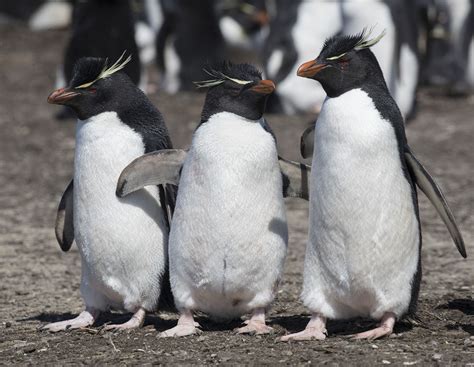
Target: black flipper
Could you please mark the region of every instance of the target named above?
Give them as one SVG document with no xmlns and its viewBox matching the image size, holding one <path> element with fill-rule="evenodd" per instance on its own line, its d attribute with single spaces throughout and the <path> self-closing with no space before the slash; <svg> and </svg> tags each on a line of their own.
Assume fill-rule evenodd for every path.
<svg viewBox="0 0 474 367">
<path fill-rule="evenodd" d="M 279 162 L 283 180 L 283 197 L 296 197 L 304 199 L 309 201 L 309 178 L 311 170 L 311 166 L 306 165 L 302 163 L 290 161 L 279 157 Z"/>
<path fill-rule="evenodd" d="M 300 151 L 303 158 L 311 158 L 313 154 L 314 146 L 314 144 L 315 124 L 313 124 L 304 131 L 301 137 L 300 142 Z"/>
<path fill-rule="evenodd" d="M 73 180 L 71 180 L 63 194 L 59 204 L 56 218 L 55 227 L 55 234 L 58 242 L 62 251 L 67 252 L 71 247 L 74 241 L 73 207 Z"/>
<path fill-rule="evenodd" d="M 467 255 L 463 239 L 461 233 L 458 228 L 453 214 L 441 190 L 432 177 L 407 147 L 405 150 L 405 156 L 408 167 L 412 173 L 412 177 L 414 177 L 417 185 L 428 198 L 435 208 L 447 227 L 456 246 L 460 254 L 466 259 Z"/>
<path fill-rule="evenodd" d="M 117 184 L 116 195 L 119 197 L 123 197 L 144 187 L 150 185 L 171 185 L 178 186 L 181 168 L 184 162 L 186 155 L 186 151 L 178 149 L 164 149 L 146 154 L 134 160 L 122 171 Z"/>
</svg>

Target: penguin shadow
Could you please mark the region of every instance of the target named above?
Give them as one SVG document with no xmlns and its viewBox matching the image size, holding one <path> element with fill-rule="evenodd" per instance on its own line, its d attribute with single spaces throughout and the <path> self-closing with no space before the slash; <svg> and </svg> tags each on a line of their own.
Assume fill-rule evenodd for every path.
<svg viewBox="0 0 474 367">
<path fill-rule="evenodd" d="M 456 310 L 460 311 L 466 315 L 474 315 L 474 300 L 472 299 L 464 298 L 466 299 L 456 299 L 448 301 L 448 303 L 438 306 L 437 309 L 443 309 Z"/>
<path fill-rule="evenodd" d="M 201 330 L 206 332 L 227 331 L 231 331 L 238 327 L 242 326 L 244 320 L 238 319 L 227 321 L 219 321 L 213 320 L 203 314 L 196 313 L 194 318 L 197 323 L 199 323 Z M 153 315 L 147 315 L 144 326 L 153 325 L 153 326 L 157 332 L 162 332 L 167 330 L 177 325 L 177 319 L 161 319 L 160 317 Z"/>
<path fill-rule="evenodd" d="M 39 321 L 45 323 L 50 323 L 62 321 L 74 318 L 78 315 L 77 314 L 73 314 L 69 312 L 61 313 L 54 313 L 42 312 L 41 314 L 14 320 L 17 322 L 35 321 Z M 42 326 L 44 325 L 39 325 Z"/>
<path fill-rule="evenodd" d="M 46 324 L 73 319 L 79 315 L 68 312 L 64 313 L 50 313 L 42 312 L 40 314 L 16 320 L 18 322 L 33 321 L 37 321 L 41 322 L 40 328 Z M 92 327 L 98 331 L 104 326 L 108 324 L 119 324 L 127 322 L 134 315 L 131 313 L 102 312 Z M 164 331 L 176 325 L 176 320 L 165 320 L 156 315 L 151 314 L 147 314 L 145 320 L 143 327 L 152 326 L 159 331 Z"/>
<path fill-rule="evenodd" d="M 468 316 L 474 315 L 474 300 L 466 298 L 464 299 L 456 299 L 448 301 L 448 302 L 435 308 L 442 309 L 455 310 L 459 311 Z M 457 323 L 453 323 L 455 324 L 449 323 L 445 326 L 447 330 L 457 330 L 460 328 L 471 335 L 474 335 L 474 324 L 472 323 L 468 324 L 455 322 Z"/>
<path fill-rule="evenodd" d="M 377 322 L 373 320 L 358 318 L 353 319 L 343 320 L 328 320 L 327 325 L 328 335 L 333 336 L 348 337 L 371 329 L 377 327 Z M 305 328 L 309 320 L 309 316 L 296 316 L 280 316 L 272 318 L 272 323 L 277 324 L 284 328 L 289 333 L 293 333 L 301 331 Z M 402 320 L 402 321 L 397 322 L 394 328 L 394 333 L 401 333 L 409 331 L 414 328 L 410 322 Z"/>
</svg>

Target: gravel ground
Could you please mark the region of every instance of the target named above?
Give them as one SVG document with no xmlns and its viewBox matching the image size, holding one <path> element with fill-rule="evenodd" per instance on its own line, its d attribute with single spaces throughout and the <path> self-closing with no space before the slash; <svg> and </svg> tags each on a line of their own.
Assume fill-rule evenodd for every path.
<svg viewBox="0 0 474 367">
<path fill-rule="evenodd" d="M 0 152 L 0 364 L 92 363 L 267 364 L 386 364 L 409 365 L 439 364 L 474 365 L 474 343 L 473 256 L 464 261 L 456 251 L 447 231 L 431 205 L 420 195 L 424 242 L 422 253 L 424 278 L 422 282 L 417 320 L 399 322 L 392 337 L 371 342 L 350 340 L 346 336 L 374 325 L 371 320 L 354 320 L 347 322 L 328 322 L 329 336 L 326 340 L 285 344 L 276 342 L 276 336 L 302 329 L 308 320 L 308 313 L 297 298 L 301 290 L 304 249 L 306 243 L 308 206 L 305 201 L 287 200 L 290 226 L 290 241 L 284 279 L 268 320 L 276 333 L 266 336 L 238 336 L 231 331 L 238 323 L 222 325 L 213 323 L 203 316 L 198 319 L 205 332 L 198 336 L 176 339 L 158 340 L 157 333 L 175 324 L 176 315 L 161 313 L 149 315 L 143 328 L 129 333 L 100 332 L 100 327 L 89 330 L 52 334 L 36 330 L 45 323 L 69 317 L 81 312 L 82 304 L 79 292 L 80 258 L 75 246 L 69 253 L 61 253 L 54 237 L 53 224 L 59 198 L 71 176 L 74 146 L 74 122 L 57 122 L 53 116 L 57 108 L 46 103 L 46 97 L 53 89 L 55 69 L 61 59 L 67 33 L 62 31 L 32 33 L 19 26 L 0 27 Z M 437 179 L 451 204 L 466 241 L 468 253 L 473 254 L 474 163 L 474 99 L 449 99 L 423 90 L 420 94 L 418 116 L 407 128 L 408 139 L 412 148 Z M 204 95 L 186 94 L 172 97 L 156 92 L 149 96 L 164 114 L 176 147 L 186 147 L 198 120 Z M 299 159 L 299 136 L 313 116 L 290 117 L 270 115 L 268 120 L 276 132 L 280 153 L 291 159 Z M 130 315 L 114 313 L 105 316 L 99 324 L 111 320 L 121 321 Z M 150 81 L 155 82 L 157 77 L 153 70 Z"/>
</svg>

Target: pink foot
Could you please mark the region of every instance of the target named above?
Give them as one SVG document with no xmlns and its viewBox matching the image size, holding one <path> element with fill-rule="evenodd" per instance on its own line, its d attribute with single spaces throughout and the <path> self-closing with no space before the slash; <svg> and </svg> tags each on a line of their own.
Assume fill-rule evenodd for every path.
<svg viewBox="0 0 474 367">
<path fill-rule="evenodd" d="M 112 324 L 105 326 L 104 330 L 127 330 L 139 328 L 143 325 L 145 318 L 146 311 L 144 309 L 140 308 L 132 317 L 130 320 L 122 324 Z"/>
<path fill-rule="evenodd" d="M 283 341 L 290 341 L 295 340 L 299 341 L 306 340 L 314 340 L 312 339 L 320 340 L 324 340 L 327 334 L 326 325 L 326 318 L 318 314 L 314 314 L 306 327 L 303 331 L 296 333 L 283 336 L 278 340 Z"/>
<path fill-rule="evenodd" d="M 388 336 L 393 332 L 393 328 L 396 320 L 396 316 L 393 312 L 388 312 L 384 314 L 384 315 L 378 327 L 374 329 L 365 332 L 359 333 L 353 336 L 354 339 L 365 339 L 372 340 L 380 338 L 384 336 Z"/>
<path fill-rule="evenodd" d="M 68 320 L 52 323 L 46 325 L 41 328 L 41 330 L 46 330 L 52 332 L 57 332 L 62 331 L 82 328 L 87 327 L 93 325 L 100 313 L 98 310 L 92 309 L 86 309 L 87 310 L 81 312 L 76 318 Z"/>
<path fill-rule="evenodd" d="M 197 328 L 200 326 L 197 322 L 195 322 L 191 311 L 185 310 L 181 315 L 176 326 L 172 328 L 162 332 L 159 335 L 160 338 L 171 337 L 179 337 L 191 335 L 196 334 L 201 332 L 201 330 Z"/>
<path fill-rule="evenodd" d="M 252 334 L 259 335 L 272 333 L 273 329 L 265 324 L 265 309 L 255 309 L 251 318 L 251 319 L 244 322 L 246 326 L 235 329 L 238 334 Z"/>
</svg>

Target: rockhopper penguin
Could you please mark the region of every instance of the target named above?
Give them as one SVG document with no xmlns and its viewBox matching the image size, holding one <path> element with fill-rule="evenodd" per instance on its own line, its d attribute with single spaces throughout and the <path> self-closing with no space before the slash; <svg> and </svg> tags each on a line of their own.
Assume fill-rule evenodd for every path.
<svg viewBox="0 0 474 367">
<path fill-rule="evenodd" d="M 122 199 L 116 197 L 115 190 L 118 177 L 125 166 L 144 153 L 172 147 L 166 126 L 160 113 L 147 98 L 121 70 L 131 58 L 121 58 L 108 68 L 106 60 L 98 58 L 83 58 L 76 63 L 73 76 L 69 87 L 57 90 L 48 97 L 48 102 L 69 106 L 78 116 L 73 180 L 64 194 L 59 207 L 56 228 L 56 234 L 61 248 L 66 252 L 76 241 L 82 260 L 81 292 L 86 308 L 77 318 L 45 325 L 44 329 L 55 331 L 85 327 L 93 324 L 100 312 L 112 308 L 121 309 L 135 313 L 131 320 L 122 325 L 108 325 L 106 329 L 122 329 L 138 327 L 143 323 L 146 311 L 155 311 L 166 279 L 168 231 L 169 215 L 175 199 L 173 187 L 148 187 Z"/>
<path fill-rule="evenodd" d="M 211 79 L 196 85 L 209 88 L 203 109 L 201 122 L 195 132 L 189 152 L 174 150 L 151 153 L 132 162 L 124 171 L 119 180 L 117 194 L 125 196 L 146 184 L 179 183 L 178 196 L 170 234 L 169 250 L 171 283 L 176 305 L 181 314 L 177 326 L 160 334 L 163 337 L 184 336 L 198 332 L 192 311 L 201 311 L 218 320 L 229 320 L 251 312 L 253 317 L 236 332 L 263 334 L 272 330 L 265 322 L 265 312 L 274 298 L 277 285 L 281 277 L 287 248 L 288 234 L 284 196 L 307 197 L 307 166 L 279 159 L 273 134 L 263 118 L 266 99 L 275 89 L 273 82 L 261 79 L 261 75 L 252 65 L 224 63 L 217 68 L 208 70 Z"/>
<path fill-rule="evenodd" d="M 282 337 L 283 341 L 291 340 L 324 339 L 326 335 L 326 319 L 345 319 L 355 317 L 370 317 L 380 321 L 380 327 L 358 334 L 356 338 L 374 339 L 390 334 L 396 321 L 404 315 L 415 311 L 421 276 L 421 236 L 415 182 L 433 203 L 445 222 L 461 255 L 466 256 L 463 240 L 440 189 L 411 152 L 406 139 L 402 115 L 388 90 L 376 58 L 369 48 L 381 39 L 382 35 L 370 40 L 365 32 L 351 36 L 339 36 L 327 39 L 318 58 L 299 66 L 298 75 L 319 81 L 328 95 L 315 126 L 310 195 L 309 241 L 306 250 L 302 299 L 313 315 L 304 331 Z"/>
</svg>

